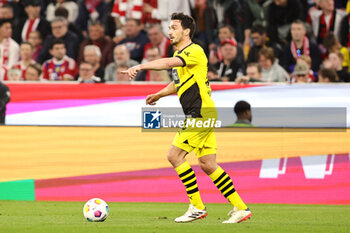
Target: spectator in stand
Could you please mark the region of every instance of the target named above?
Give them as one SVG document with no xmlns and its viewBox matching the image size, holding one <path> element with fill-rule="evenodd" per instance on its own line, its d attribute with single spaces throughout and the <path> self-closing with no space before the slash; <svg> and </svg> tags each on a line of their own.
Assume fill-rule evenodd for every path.
<svg viewBox="0 0 350 233">
<path fill-rule="evenodd" d="M 85 39 L 80 45 L 79 52 L 78 62 L 81 62 L 83 59 L 83 55 L 84 47 L 88 45 L 95 45 L 99 47 L 102 55 L 100 64 L 102 68 L 105 68 L 112 60 L 112 52 L 114 47 L 114 43 L 110 37 L 105 35 L 103 26 L 101 22 L 99 21 L 94 21 L 90 23 L 89 28 L 89 38 Z"/>
<path fill-rule="evenodd" d="M 8 70 L 7 75 L 7 80 L 10 81 L 23 81 L 22 75 L 21 74 L 21 70 L 20 70 L 17 68 L 12 68 Z"/>
<path fill-rule="evenodd" d="M 223 59 L 221 48 L 221 43 L 227 39 L 234 40 L 237 46 L 237 61 L 238 61 L 243 64 L 245 60 L 244 58 L 244 54 L 243 49 L 240 45 L 237 45 L 237 43 L 235 39 L 235 35 L 234 30 L 230 25 L 220 25 L 218 31 L 218 43 L 215 47 L 211 47 L 211 49 L 209 55 L 209 63 L 215 65 L 215 64 Z"/>
<path fill-rule="evenodd" d="M 13 9 L 11 5 L 7 3 L 4 3 L 6 4 L 0 5 L 0 19 L 12 19 L 14 18 L 14 14 Z"/>
<path fill-rule="evenodd" d="M 221 43 L 221 47 L 223 58 L 222 62 L 217 62 L 216 67 L 218 71 L 218 77 L 219 81 L 235 81 L 236 77 L 243 76 L 245 69 L 245 65 L 244 63 L 240 63 L 237 59 L 237 45 L 235 41 L 231 39 L 226 39 Z"/>
<path fill-rule="evenodd" d="M 147 31 L 150 42 L 145 45 L 144 50 L 144 54 L 143 61 L 147 61 L 146 58 L 146 54 L 149 48 L 157 47 L 159 49 L 160 53 L 163 58 L 167 57 L 167 52 L 168 48 L 170 45 L 170 40 L 166 37 L 162 31 L 161 26 L 160 24 L 152 24 L 154 25 L 150 25 Z"/>
<path fill-rule="evenodd" d="M 154 24 L 160 24 L 161 22 L 161 20 L 157 19 L 152 17 L 152 9 L 158 7 L 158 0 L 143 0 L 143 4 L 142 11 L 143 11 L 142 15 L 141 22 L 143 25 L 148 26 Z M 150 9 L 149 12 L 146 12 L 146 9 Z M 167 2 L 166 0 L 162 2 Z M 148 6 L 145 6 L 146 5 Z"/>
<path fill-rule="evenodd" d="M 21 79 L 24 79 L 27 67 L 31 64 L 37 64 L 35 60 L 34 61 L 32 57 L 33 55 L 33 49 L 32 45 L 28 42 L 23 42 L 20 46 L 20 61 L 12 67 L 19 69 L 21 72 Z"/>
<path fill-rule="evenodd" d="M 66 49 L 64 41 L 60 39 L 54 39 L 51 44 L 49 52 L 52 56 L 52 58 L 46 61 L 42 66 L 43 78 L 44 79 L 52 81 L 70 81 L 74 80 L 78 72 L 77 66 L 75 61 L 71 58 L 66 55 Z"/>
<path fill-rule="evenodd" d="M 217 25 L 217 18 L 215 10 L 210 6 L 209 6 L 207 2 L 209 0 L 195 0 L 195 5 L 193 10 L 194 14 L 193 13 L 196 24 L 196 28 L 195 32 L 194 37 L 202 41 L 205 48 L 211 47 L 215 46 L 215 37 Z"/>
<path fill-rule="evenodd" d="M 338 78 L 336 73 L 333 69 L 323 68 L 318 72 L 319 77 L 318 80 L 319 83 L 333 83 L 338 81 Z"/>
<path fill-rule="evenodd" d="M 19 25 L 20 25 L 21 30 L 14 34 L 14 37 L 17 42 L 20 43 L 23 41 L 28 41 L 29 37 L 29 34 L 34 31 L 39 31 L 44 39 L 45 38 L 50 34 L 51 34 L 51 28 L 49 22 L 40 16 L 40 9 L 41 11 L 40 2 L 37 0 L 27 0 L 29 1 L 25 1 L 24 6 L 25 11 L 27 15 L 27 18 L 22 20 Z"/>
<path fill-rule="evenodd" d="M 34 31 L 29 33 L 28 42 L 32 45 L 33 49 L 33 54 L 32 59 L 37 60 L 37 57 L 39 53 L 42 48 L 42 41 L 41 33 L 38 31 Z"/>
<path fill-rule="evenodd" d="M 310 78 L 312 82 L 316 82 L 316 79 L 317 73 L 314 72 L 311 67 L 312 63 L 311 57 L 307 55 L 302 55 L 298 58 L 297 63 L 298 64 L 300 62 L 304 62 L 308 65 L 309 71 L 309 78 Z"/>
<path fill-rule="evenodd" d="M 158 7 L 158 0 L 143 0 L 142 10 L 142 14 L 141 23 L 146 26 L 148 26 L 154 24 L 161 24 L 161 23 L 160 19 L 153 18 L 152 15 L 152 11 L 153 9 Z M 164 0 L 166 1 L 162 1 L 167 3 L 168 1 Z M 149 9 L 149 11 L 148 12 L 145 10 Z M 161 0 L 160 2 L 162 2 Z M 165 7 L 166 9 L 166 6 Z"/>
<path fill-rule="evenodd" d="M 118 82 L 123 82 L 121 83 L 129 82 L 131 81 L 128 74 L 126 73 L 124 73 L 122 72 L 128 70 L 128 67 L 125 65 L 119 65 L 116 67 L 116 71 L 115 76 L 116 77 L 115 81 Z"/>
<path fill-rule="evenodd" d="M 335 9 L 334 4 L 334 0 L 319 0 L 319 5 L 322 10 L 315 10 L 310 12 L 311 15 L 308 16 L 308 22 L 312 27 L 314 35 L 317 39 L 317 43 L 320 44 L 323 42 L 323 38 L 327 35 L 328 32 L 333 32 L 339 39 L 340 35 L 339 33 L 340 31 L 340 24 L 342 20 L 346 15 L 346 12 L 338 9 Z"/>
<path fill-rule="evenodd" d="M 114 49 L 113 56 L 114 54 L 114 62 L 108 64 L 105 70 L 105 74 L 104 79 L 106 81 L 116 81 L 116 74 L 117 66 L 124 66 L 128 68 L 129 68 L 138 64 L 139 64 L 137 61 L 130 59 L 130 53 L 126 46 L 122 44 L 123 45 L 117 45 Z"/>
<path fill-rule="evenodd" d="M 7 70 L 8 69 L 18 62 L 19 58 L 19 45 L 11 38 L 12 32 L 11 22 L 9 20 L 3 19 L 4 20 L 0 20 L 0 66 L 5 66 Z"/>
<path fill-rule="evenodd" d="M 131 1 L 127 0 L 114 0 L 113 10 L 112 8 L 111 16 L 114 17 L 117 28 L 116 34 L 117 35 L 115 36 L 120 38 L 114 41 L 117 43 L 121 40 L 127 36 L 122 28 L 126 25 L 127 19 L 131 19 L 131 18 L 139 21 L 139 23 L 142 18 L 142 11 L 143 1 L 141 0 L 135 0 Z M 137 24 L 140 25 L 140 23 Z"/>
<path fill-rule="evenodd" d="M 229 25 L 233 28 L 234 28 L 235 33 L 235 37 L 238 42 L 243 43 L 244 39 L 243 13 L 243 8 L 241 4 L 241 0 L 229 0 L 225 1 L 221 0 L 213 0 L 211 1 L 211 5 L 216 11 L 219 25 L 220 24 L 225 24 Z"/>
<path fill-rule="evenodd" d="M 287 38 L 289 34 L 290 30 L 291 23 L 297 19 L 304 20 L 305 18 L 300 0 L 273 0 L 273 2 L 270 6 L 269 10 L 268 23 L 268 35 L 272 43 L 279 43 L 283 45 L 287 43 Z"/>
<path fill-rule="evenodd" d="M 241 83 L 258 82 L 263 82 L 262 77 L 262 70 L 261 66 L 257 63 L 250 63 L 247 65 L 246 72 L 246 76 L 243 76 L 236 78 L 235 82 L 237 83 Z"/>
<path fill-rule="evenodd" d="M 42 72 L 41 68 L 39 64 L 30 64 L 27 68 L 25 74 L 25 78 L 23 78 L 27 81 L 40 81 L 40 77 Z"/>
<path fill-rule="evenodd" d="M 270 43 L 269 39 L 267 36 L 267 32 L 265 27 L 261 25 L 256 25 L 251 28 L 251 38 L 253 42 L 253 46 L 250 49 L 248 54 L 247 63 L 254 63 L 258 62 L 258 55 L 261 48 L 266 47 L 270 47 L 274 49 L 274 51 L 275 57 L 280 58 L 282 54 L 282 50 L 280 46 L 277 44 Z"/>
<path fill-rule="evenodd" d="M 49 52 L 50 46 L 54 40 L 59 39 L 63 40 L 65 42 L 65 46 L 67 51 L 68 58 L 69 57 L 76 60 L 79 46 L 79 40 L 77 36 L 75 34 L 68 30 L 68 22 L 65 18 L 61 17 L 58 17 L 51 21 L 52 34 L 46 38 L 43 44 L 43 47 L 39 53 L 37 60 L 41 65 L 43 62 L 51 57 Z"/>
<path fill-rule="evenodd" d="M 109 13 L 105 13 L 108 11 L 108 4 L 113 0 L 81 0 L 79 4 L 79 14 L 77 19 L 75 23 L 87 38 L 88 24 L 88 22 L 92 21 L 93 22 L 97 20 L 103 22 L 107 21 L 107 20 Z"/>
<path fill-rule="evenodd" d="M 100 65 L 101 55 L 102 57 L 101 51 L 99 47 L 95 45 L 86 45 L 84 49 L 84 61 L 89 63 L 93 66 L 94 76 L 98 77 L 100 81 L 100 82 L 104 82 L 104 70 Z"/>
<path fill-rule="evenodd" d="M 13 15 L 14 19 L 19 18 L 21 18 L 25 16 L 25 13 L 23 9 L 23 3 L 27 0 L 1 0 L 0 2 L 0 6 L 6 6 L 8 5 L 12 7 Z M 44 0 L 39 0 L 42 1 Z M 9 19 L 8 17 L 7 19 Z"/>
<path fill-rule="evenodd" d="M 310 16 L 314 14 L 314 11 L 320 11 L 319 0 L 313 0 L 313 3 L 310 4 L 309 2 L 309 7 L 310 7 L 307 11 L 307 22 L 311 22 Z"/>
<path fill-rule="evenodd" d="M 78 36 L 79 40 L 79 42 L 82 42 L 84 40 L 84 36 L 81 31 L 76 25 L 75 23 L 69 22 L 68 25 L 68 30 L 72 32 Z M 56 18 L 57 17 L 62 17 L 66 19 L 68 22 L 68 17 L 69 13 L 67 9 L 63 7 L 57 7 L 54 13 Z"/>
<path fill-rule="evenodd" d="M 342 64 L 343 62 L 343 54 L 339 51 L 334 51 L 336 52 L 331 52 L 328 57 L 329 62 L 330 60 L 331 66 L 330 68 L 334 69 L 336 72 L 340 82 L 350 82 L 350 74 L 347 69 L 348 68 L 343 68 Z"/>
<path fill-rule="evenodd" d="M 143 57 L 143 53 L 145 45 L 149 42 L 147 35 L 142 32 L 141 33 L 140 21 L 135 19 L 127 19 L 126 21 L 125 28 L 125 32 L 126 38 L 122 40 L 119 44 L 125 44 L 125 45 L 128 49 L 130 51 L 130 55 L 131 59 L 141 62 Z"/>
<path fill-rule="evenodd" d="M 243 1 L 244 23 L 244 45 L 250 47 L 250 44 L 251 30 L 253 26 L 260 25 L 266 28 L 267 26 L 267 18 L 269 6 L 272 2 L 268 0 L 245 0 L 247 1 Z"/>
<path fill-rule="evenodd" d="M 350 70 L 350 63 L 349 52 L 347 48 L 342 46 L 337 38 L 334 33 L 330 32 L 324 37 L 323 42 L 323 46 L 327 49 L 327 53 L 329 54 L 332 52 L 336 52 L 340 51 L 343 55 L 343 65 L 342 63 L 343 68 Z"/>
<path fill-rule="evenodd" d="M 274 52 L 272 48 L 262 48 L 259 52 L 259 58 L 258 62 L 259 64 L 262 68 L 262 80 L 266 82 L 284 82 L 289 81 L 289 76 L 287 72 L 283 69 L 283 67 L 278 64 L 278 59 L 275 59 Z"/>
<path fill-rule="evenodd" d="M 306 62 L 303 61 L 299 61 L 295 66 L 293 74 L 293 77 L 292 82 L 297 83 L 308 83 L 312 82 L 312 81 L 309 76 L 309 68 Z"/>
<path fill-rule="evenodd" d="M 55 10 L 60 7 L 63 7 L 68 10 L 69 14 L 68 17 L 68 21 L 72 23 L 74 23 L 76 20 L 78 16 L 78 6 L 76 2 L 75 1 L 65 0 L 54 0 L 47 6 L 46 13 L 46 20 L 50 22 L 55 19 Z"/>
<path fill-rule="evenodd" d="M 77 81 L 80 83 L 100 83 L 102 82 L 101 78 L 95 76 L 94 73 L 94 65 L 86 61 L 84 61 L 80 63 L 79 68 L 79 76 Z"/>
<path fill-rule="evenodd" d="M 165 82 L 170 82 L 171 80 L 169 76 L 167 71 L 163 70 L 158 70 L 160 71 L 154 70 L 142 70 L 135 79 L 135 81 L 146 81 Z M 159 51 L 158 47 L 152 47 L 148 49 L 146 53 L 146 57 L 147 61 L 153 61 L 161 58 L 160 49 Z"/>
<path fill-rule="evenodd" d="M 292 23 L 291 28 L 291 36 L 292 38 L 291 42 L 284 46 L 283 58 L 282 63 L 284 68 L 290 73 L 292 73 L 297 60 L 301 55 L 306 55 L 311 57 L 312 63 L 312 67 L 311 65 L 312 70 L 318 70 L 320 65 L 322 61 L 320 52 L 317 45 L 306 36 L 306 28 L 303 21 L 297 20 Z"/>
<path fill-rule="evenodd" d="M 142 7 L 144 15 L 146 15 L 143 17 L 149 17 L 149 13 L 152 20 L 157 20 L 161 21 L 162 29 L 164 34 L 167 35 L 168 33 L 170 23 L 170 19 L 169 15 L 170 15 L 174 12 L 183 12 L 184 14 L 191 15 L 191 9 L 189 0 L 175 0 L 177 1 L 171 0 L 144 0 L 143 7 Z"/>
<path fill-rule="evenodd" d="M 20 34 L 21 31 L 23 27 L 23 24 L 22 26 L 20 25 L 21 17 L 18 15 L 17 14 L 15 18 L 14 8 L 16 5 L 20 5 L 19 4 L 12 2 L 13 3 L 8 2 L 0 6 L 0 20 L 3 19 L 11 20 L 10 21 L 12 26 L 12 37 L 18 44 L 17 38 L 14 36 Z"/>
</svg>

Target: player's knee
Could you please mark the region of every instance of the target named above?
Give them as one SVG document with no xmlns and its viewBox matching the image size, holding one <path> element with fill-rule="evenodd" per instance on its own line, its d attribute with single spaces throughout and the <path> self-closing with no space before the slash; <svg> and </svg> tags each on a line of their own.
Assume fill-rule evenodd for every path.
<svg viewBox="0 0 350 233">
<path fill-rule="evenodd" d="M 169 161 L 172 165 L 176 160 L 176 158 L 174 154 L 170 151 L 169 151 L 167 155 L 168 162 Z"/>
<path fill-rule="evenodd" d="M 208 175 L 212 174 L 215 170 L 216 170 L 217 166 L 216 162 L 208 161 L 200 161 L 200 166 L 203 171 Z"/>
<path fill-rule="evenodd" d="M 173 147 L 171 147 L 167 155 L 167 158 L 169 162 L 174 166 L 172 167 L 176 167 L 180 165 L 185 162 L 185 157 L 187 153 L 187 152 L 184 151 Z"/>
<path fill-rule="evenodd" d="M 175 151 L 169 151 L 167 157 L 168 161 L 175 167 L 181 164 L 181 160 L 180 156 L 176 153 L 173 152 Z"/>
</svg>

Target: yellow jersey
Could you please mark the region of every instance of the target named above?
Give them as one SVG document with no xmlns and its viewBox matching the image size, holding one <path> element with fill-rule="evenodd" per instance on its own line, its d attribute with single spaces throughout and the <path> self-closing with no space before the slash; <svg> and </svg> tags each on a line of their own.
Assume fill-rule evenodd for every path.
<svg viewBox="0 0 350 233">
<path fill-rule="evenodd" d="M 216 116 L 216 111 L 214 102 L 211 97 L 211 90 L 209 82 L 207 78 L 208 66 L 208 60 L 202 48 L 198 44 L 192 43 L 179 51 L 176 51 L 173 56 L 181 59 L 183 63 L 183 67 L 174 67 L 172 70 L 173 78 L 179 99 L 185 115 L 193 118 L 204 117 L 202 118 L 211 117 L 214 112 Z"/>
</svg>

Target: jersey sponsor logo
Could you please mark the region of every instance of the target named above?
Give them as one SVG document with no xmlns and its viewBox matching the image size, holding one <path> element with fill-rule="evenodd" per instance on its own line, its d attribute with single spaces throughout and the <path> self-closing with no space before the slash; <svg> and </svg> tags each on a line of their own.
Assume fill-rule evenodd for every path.
<svg viewBox="0 0 350 233">
<path fill-rule="evenodd" d="M 143 128 L 146 129 L 160 129 L 161 127 L 161 117 L 162 113 L 158 110 L 156 111 L 144 111 L 143 114 Z"/>
<path fill-rule="evenodd" d="M 184 54 L 188 56 L 189 56 L 190 52 L 185 52 L 184 50 Z"/>
</svg>

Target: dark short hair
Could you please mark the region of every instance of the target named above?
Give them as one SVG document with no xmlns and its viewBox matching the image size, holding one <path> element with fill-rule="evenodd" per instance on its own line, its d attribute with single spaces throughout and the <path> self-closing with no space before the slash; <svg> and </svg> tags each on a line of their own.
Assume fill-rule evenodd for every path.
<svg viewBox="0 0 350 233">
<path fill-rule="evenodd" d="M 238 116 L 244 113 L 249 110 L 251 110 L 251 107 L 249 103 L 243 100 L 239 101 L 235 104 L 234 109 L 235 114 Z"/>
<path fill-rule="evenodd" d="M 134 21 L 138 26 L 142 23 L 141 22 L 139 19 L 131 18 L 127 18 L 126 21 Z"/>
<path fill-rule="evenodd" d="M 87 25 L 92 26 L 101 26 L 103 28 L 104 27 L 103 23 L 99 20 L 93 20 L 89 21 L 89 24 Z"/>
<path fill-rule="evenodd" d="M 55 17 L 59 17 L 60 16 L 64 18 L 68 19 L 69 14 L 68 10 L 64 7 L 58 7 L 54 12 Z"/>
<path fill-rule="evenodd" d="M 33 45 L 27 41 L 25 41 L 21 43 L 21 45 L 25 44 L 29 45 L 33 50 Z"/>
<path fill-rule="evenodd" d="M 196 29 L 196 24 L 193 18 L 192 17 L 181 12 L 177 13 L 173 13 L 171 16 L 171 20 L 179 20 L 181 21 L 181 25 L 183 29 L 190 29 L 190 38 L 192 39 Z"/>
<path fill-rule="evenodd" d="M 337 74 L 335 70 L 326 68 L 323 68 L 319 70 L 318 74 L 320 77 L 320 75 L 324 78 L 328 78 L 330 82 L 337 82 L 338 78 Z"/>
<path fill-rule="evenodd" d="M 256 67 L 259 73 L 262 73 L 262 68 L 259 64 L 254 62 L 255 63 L 249 63 L 247 64 L 247 68 L 250 67 Z"/>
<path fill-rule="evenodd" d="M 41 68 L 39 64 L 30 64 L 27 68 L 28 70 L 29 67 L 32 68 L 37 71 L 38 75 L 39 76 L 40 76 L 42 72 Z"/>
<path fill-rule="evenodd" d="M 61 39 L 56 38 L 54 39 L 53 40 L 50 45 L 50 50 L 53 49 L 54 45 L 61 44 L 65 45 L 65 42 Z"/>
<path fill-rule="evenodd" d="M 304 28 L 305 29 L 306 29 L 305 22 L 299 19 L 297 19 L 293 21 L 292 24 L 299 24 L 303 26 Z"/>
<path fill-rule="evenodd" d="M 8 23 L 10 23 L 12 26 L 11 20 L 9 19 L 1 19 L 0 22 L 0 27 L 4 26 L 3 25 L 3 24 Z"/>
<path fill-rule="evenodd" d="M 338 44 L 339 42 L 335 34 L 331 32 L 329 32 L 323 39 L 323 44 L 325 48 L 329 51 L 331 50 L 333 46 Z"/>
<path fill-rule="evenodd" d="M 0 8 L 5 8 L 10 9 L 13 13 L 13 7 L 10 3 L 6 2 L 8 3 L 3 4 Z"/>
<path fill-rule="evenodd" d="M 220 26 L 219 24 L 218 30 L 222 29 L 223 28 L 228 28 L 231 33 L 234 34 L 235 34 L 235 30 L 234 29 L 231 25 L 225 24 L 221 24 Z"/>
<path fill-rule="evenodd" d="M 265 27 L 261 25 L 257 24 L 257 25 L 252 26 L 251 30 L 251 34 L 256 33 L 258 33 L 260 35 L 266 34 L 267 32 L 267 31 L 266 27 Z"/>
</svg>

